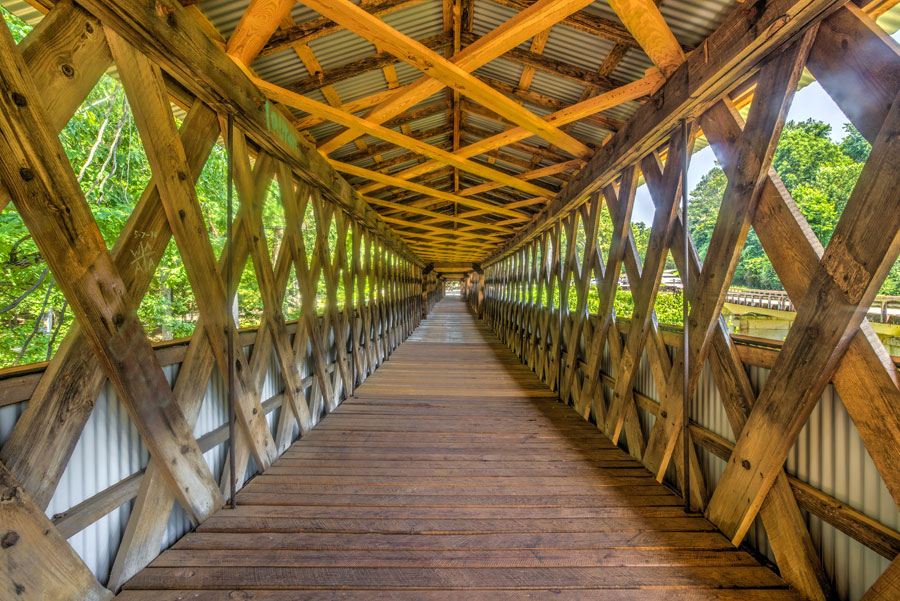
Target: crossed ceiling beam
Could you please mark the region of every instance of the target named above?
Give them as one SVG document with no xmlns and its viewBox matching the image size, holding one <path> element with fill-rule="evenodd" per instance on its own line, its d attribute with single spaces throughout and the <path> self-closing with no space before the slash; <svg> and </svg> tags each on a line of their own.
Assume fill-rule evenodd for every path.
<svg viewBox="0 0 900 601">
<path fill-rule="evenodd" d="M 586 0 L 541 0 L 521 12 L 456 54 L 449 60 L 432 53 L 431 58 L 436 59 L 451 76 L 462 77 L 528 40 L 548 27 L 590 3 Z M 446 87 L 444 83 L 428 75 L 423 75 L 406 90 L 374 108 L 365 118 L 370 122 L 381 123 L 401 113 Z M 328 154 L 359 136 L 360 132 L 350 129 L 327 140 L 319 146 L 320 150 Z M 311 0 L 306 4 L 312 8 L 329 11 L 329 16 L 344 20 L 343 14 L 331 14 L 334 9 L 319 0 Z M 354 18 L 365 19 L 359 13 L 350 13 Z M 382 29 L 377 36 L 386 35 Z M 426 68 L 420 65 L 412 64 L 418 68 Z M 385 50 L 392 51 L 390 47 L 385 46 Z M 357 23 L 353 25 L 363 31 Z M 370 20 L 360 21 L 369 24 Z M 341 13 L 346 5 L 342 4 Z M 372 37 L 377 37 L 373 31 Z"/>
<path fill-rule="evenodd" d="M 319 146 L 325 152 L 357 137 L 358 132 L 367 133 L 430 159 L 419 165 L 390 176 L 344 164 L 341 170 L 368 179 L 373 182 L 359 189 L 364 193 L 387 186 L 398 187 L 425 195 L 425 202 L 435 199 L 476 209 L 467 213 L 475 217 L 502 213 L 518 221 L 522 217 L 518 212 L 466 197 L 506 187 L 534 195 L 525 205 L 543 203 L 554 192 L 529 183 L 526 177 L 507 174 L 469 159 L 477 155 L 459 156 L 468 153 L 487 154 L 505 145 L 535 134 L 580 158 L 591 156 L 590 148 L 561 130 L 573 117 L 584 118 L 633 97 L 637 87 L 643 97 L 660 85 L 662 77 L 652 75 L 641 81 L 642 85 L 628 84 L 542 119 L 468 72 L 498 56 L 516 50 L 515 46 L 528 38 L 545 33 L 553 25 L 588 3 L 583 0 L 537 2 L 448 60 L 426 46 L 399 33 L 379 19 L 391 6 L 381 2 L 371 14 L 346 0 L 327 3 L 323 0 L 307 0 L 306 4 L 337 24 L 375 43 L 381 52 L 373 60 L 387 63 L 389 53 L 419 68 L 425 75 L 411 85 L 340 106 L 324 105 L 257 79 L 257 83 L 272 99 L 308 113 L 298 124 L 306 126 L 333 120 L 349 129 Z M 391 130 L 381 124 L 399 117 L 416 102 L 445 86 L 470 98 L 486 109 L 510 120 L 517 126 L 452 153 Z M 238 29 L 242 34 L 228 42 L 238 62 L 259 52 L 272 36 L 271 16 L 290 14 L 291 0 L 253 0 Z M 456 194 L 433 189 L 407 180 L 430 171 L 443 163 L 487 181 Z M 459 215 L 447 215 L 416 206 L 409 206 L 369 197 L 382 207 L 428 217 L 422 225 L 435 228 L 437 224 L 451 222 L 470 231 L 481 228 L 510 231 L 504 227 Z M 584 163 L 566 162 L 566 167 L 551 166 L 537 171 L 534 179 L 578 168 Z M 371 104 L 374 108 L 363 120 L 342 109 L 363 110 Z M 428 43 L 440 46 L 444 40 Z M 619 0 L 639 3 L 644 0 Z"/>
<path fill-rule="evenodd" d="M 272 100 L 312 114 L 317 114 L 347 127 L 353 127 L 380 139 L 387 141 L 471 173 L 487 180 L 501 182 L 511 187 L 531 194 L 542 195 L 549 191 L 496 170 L 458 157 L 450 153 L 377 124 L 306 97 L 256 77 L 252 81 Z"/>
<path fill-rule="evenodd" d="M 570 123 L 638 98 L 652 94 L 664 83 L 664 78 L 659 72 L 653 71 L 643 78 L 558 111 L 544 118 L 548 121 L 561 125 Z M 514 127 L 459 149 L 454 155 L 460 158 L 470 158 L 530 137 L 531 133 L 520 127 Z M 441 161 L 428 161 L 419 165 L 392 175 L 403 180 L 441 168 Z M 359 189 L 361 193 L 369 193 L 381 186 L 373 184 Z"/>
<path fill-rule="evenodd" d="M 517 217 L 518 213 L 504 208 L 463 196 L 441 191 L 405 180 L 400 180 L 388 175 L 336 161 L 330 160 L 333 167 L 339 171 L 377 181 L 423 194 L 429 196 L 475 208 L 485 209 L 495 213 Z"/>
</svg>

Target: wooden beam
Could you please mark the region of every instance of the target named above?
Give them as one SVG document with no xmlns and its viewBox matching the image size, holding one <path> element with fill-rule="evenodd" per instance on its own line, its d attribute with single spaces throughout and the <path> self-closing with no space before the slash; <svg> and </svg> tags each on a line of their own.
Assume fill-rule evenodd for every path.
<svg viewBox="0 0 900 601">
<path fill-rule="evenodd" d="M 264 472 L 278 455 L 254 385 L 247 380 L 249 372 L 245 356 L 239 344 L 234 344 L 235 356 L 226 356 L 228 324 L 233 318 L 226 304 L 221 301 L 226 298 L 225 288 L 216 268 L 215 259 L 194 184 L 184 173 L 188 170 L 186 154 L 178 136 L 170 104 L 165 96 L 160 69 L 113 32 L 107 32 L 108 41 L 121 77 L 152 172 L 160 191 L 160 197 L 187 273 L 200 313 L 207 325 L 205 330 L 221 373 L 227 373 L 229 363 L 235 361 L 235 389 L 237 416 L 248 438 L 258 467 Z"/>
<path fill-rule="evenodd" d="M 251 82 L 246 73 L 218 48 L 177 2 L 162 0 L 154 7 L 132 0 L 84 0 L 81 4 L 130 43 L 158 63 L 181 84 L 209 106 L 222 106 L 235 115 L 235 124 L 273 157 L 285 161 L 302 177 L 320 187 L 331 201 L 341 206 L 403 255 L 407 256 L 416 264 L 420 263 L 398 238 L 393 238 L 390 230 L 352 188 L 327 164 L 322 156 L 312 150 L 290 125 L 286 117 L 273 105 L 265 102 L 265 95 Z"/>
<path fill-rule="evenodd" d="M 610 0 L 610 6 L 616 13 L 644 51 L 665 76 L 671 75 L 685 59 L 685 55 L 662 16 L 654 0 Z"/>
<path fill-rule="evenodd" d="M 75 322 L 54 357 L 5 444 L 0 449 L 0 459 L 42 510 L 47 507 L 92 409 L 105 377 L 89 346 Z M 112 61 L 100 23 L 83 9 L 63 0 L 18 45 L 37 88 L 49 91 L 47 114 L 56 132 L 62 129 Z M 142 196 L 123 230 L 127 239 L 113 247 L 112 254 L 118 270 L 132 290 L 132 253 L 141 242 L 131 228 L 137 222 L 141 231 L 154 231 L 154 220 L 142 221 L 144 203 Z M 0 181 L 0 205 L 11 199 Z M 66 415 L 66 419 L 47 421 L 44 415 Z M 162 254 L 162 249 L 152 245 L 151 255 Z M 195 119 L 188 116 L 189 129 L 195 129 Z M 61 68 L 64 63 L 70 67 L 74 77 L 65 77 L 71 70 Z M 142 297 L 144 292 L 139 290 L 135 296 Z"/>
<path fill-rule="evenodd" d="M 284 29 L 274 34 L 260 53 L 260 56 L 266 56 L 290 48 L 296 44 L 306 44 L 321 37 L 343 30 L 343 26 L 325 17 L 320 17 L 292 27 Z M 374 0 L 364 6 L 374 17 L 382 17 L 405 8 L 422 3 L 425 0 Z"/>
<path fill-rule="evenodd" d="M 638 47 L 637 43 L 628 30 L 614 20 L 608 19 L 586 11 L 579 11 L 561 20 L 562 24 L 574 29 L 605 39 L 624 44 L 630 47 Z M 521 11 L 526 10 L 535 4 L 535 0 L 495 0 L 497 4 Z"/>
<path fill-rule="evenodd" d="M 427 196 L 461 204 L 475 208 L 489 210 L 497 213 L 516 217 L 520 215 L 516 212 L 506 209 L 501 206 L 494 206 L 487 203 L 446 192 L 441 191 L 408 181 L 399 179 L 394 177 L 336 161 L 330 160 L 331 164 L 339 171 L 382 183 L 411 190 Z"/>
<path fill-rule="evenodd" d="M 161 469 L 152 461 L 146 469 L 136 501 L 131 513 L 111 570 L 108 585 L 112 590 L 119 590 L 123 584 L 158 555 L 175 498 L 162 485 Z M 183 357 L 173 391 L 179 406 L 192 428 L 198 418 L 207 386 L 215 365 L 214 354 L 205 331 L 206 325 L 202 317 L 197 324 Z M 192 146 L 194 136 L 208 141 L 207 152 L 219 135 L 217 118 L 210 109 L 198 101 L 192 109 L 181 128 L 188 128 L 181 138 L 186 150 Z M 230 265 L 232 271 L 232 286 L 226 299 L 228 306 L 232 304 L 250 249 L 243 236 L 237 236 L 221 253 L 218 263 L 219 272 L 224 278 Z M 171 236 L 165 214 L 157 193 L 151 204 L 167 229 L 161 247 L 165 248 Z M 207 154 L 203 154 L 199 160 L 191 152 L 193 182 L 198 178 Z M 260 369 L 254 363 L 251 368 L 257 391 L 261 390 Z M 235 231 L 241 231 L 246 216 L 239 211 L 235 223 Z M 256 350 L 265 345 L 265 331 L 254 340 Z M 132 231 L 126 227 L 122 235 L 127 235 Z M 125 258 L 130 263 L 130 253 Z"/>
<path fill-rule="evenodd" d="M 520 44 L 573 12 L 589 3 L 585 0 L 540 0 L 524 10 L 459 52 L 450 60 L 458 67 L 469 73 Z M 424 74 L 403 94 L 398 94 L 375 108 L 366 117 L 369 121 L 381 123 L 392 117 L 405 111 L 437 92 L 444 87 L 442 83 Z M 347 130 L 318 146 L 322 152 L 329 153 L 359 136 L 358 132 Z M 463 12 L 471 15 L 473 11 L 464 8 Z"/>
<path fill-rule="evenodd" d="M 515 123 L 494 111 L 464 98 L 461 103 L 461 108 L 465 113 L 478 115 L 505 126 L 514 127 Z M 557 160 L 562 161 L 569 160 L 568 157 L 554 151 L 555 146 L 551 145 L 548 149 L 559 157 Z M 595 146 L 594 143 L 584 140 L 578 140 L 587 146 L 591 147 Z M 474 132 L 476 129 L 471 126 L 467 126 L 465 131 Z M 563 103 L 554 103 L 558 106 L 564 106 Z M 492 88 L 499 88 L 499 86 L 491 85 Z M 541 147 L 532 146 L 536 149 Z"/>
<path fill-rule="evenodd" d="M 456 235 L 458 231 L 451 229 L 427 225 L 422 223 L 386 216 L 381 217 L 389 223 L 405 226 L 407 228 L 421 229 L 430 232 L 445 234 Z M 494 235 L 465 233 L 459 232 L 459 237 L 465 239 L 480 240 L 496 242 L 502 242 L 504 238 Z"/>
<path fill-rule="evenodd" d="M 807 62 L 807 67 L 854 125 L 870 143 L 874 142 L 893 97 L 900 93 L 900 47 L 873 21 L 853 6 L 847 4 L 822 23 Z M 867 322 L 863 323 L 834 374 L 833 383 L 896 504 L 900 507 L 900 467 L 894 459 L 894 451 L 900 443 L 900 376 L 892 359 Z M 792 298 L 800 298 L 808 286 L 811 275 L 822 254 L 822 248 L 814 234 L 797 226 L 790 238 L 778 223 L 793 223 L 768 206 L 771 197 L 775 207 L 785 206 L 784 199 L 777 192 L 784 187 L 769 184 L 757 214 L 765 218 L 764 224 L 754 226 L 786 290 Z M 792 203 L 784 209 L 795 214 Z"/>
<path fill-rule="evenodd" d="M 526 180 L 538 179 L 555 175 L 570 170 L 576 171 L 584 165 L 583 161 L 579 159 L 573 159 L 571 160 L 537 169 L 533 169 L 522 174 L 516 177 Z M 463 189 L 459 191 L 459 196 L 469 196 L 502 187 L 499 183 L 490 182 L 479 185 Z M 537 202 L 545 200 L 542 196 L 533 200 Z"/>
<path fill-rule="evenodd" d="M 390 52 L 425 73 L 489 108 L 498 112 L 529 131 L 568 151 L 577 157 L 588 158 L 591 153 L 589 148 L 488 86 L 462 68 L 388 25 L 347 0 L 304 0 L 305 4 Z"/>
<path fill-rule="evenodd" d="M 896 598 L 900 595 L 900 556 L 897 556 L 870 588 L 862 598 L 861 601 L 890 601 Z"/>
<path fill-rule="evenodd" d="M 419 214 L 436 218 L 436 222 L 444 222 L 449 221 L 473 226 L 476 229 L 488 229 L 505 233 L 513 233 L 511 229 L 484 222 L 480 222 L 451 215 L 447 215 L 419 208 L 370 197 L 365 198 L 370 204 L 397 209 L 399 211 L 408 213 Z"/>
<path fill-rule="evenodd" d="M 394 55 L 387 52 L 381 52 L 364 58 L 349 62 L 333 69 L 314 72 L 309 77 L 283 86 L 302 95 L 325 86 L 334 84 L 347 79 L 392 65 L 401 61 Z M 438 34 L 418 41 L 421 45 L 433 51 L 439 51 L 452 44 L 452 35 Z"/>
<path fill-rule="evenodd" d="M 21 217 L 50 268 L 104 369 L 123 401 L 154 458 L 166 465 L 166 480 L 191 518 L 199 522 L 221 505 L 221 497 L 188 425 L 174 401 L 171 390 L 151 348 L 127 292 L 69 164 L 55 131 L 50 130 L 49 119 L 41 104 L 41 95 L 28 75 L 28 70 L 7 28 L 1 27 L 0 35 L 0 148 L 4 157 L 0 172 Z"/>
<path fill-rule="evenodd" d="M 786 474 L 781 474 L 776 480 L 772 490 L 761 508 L 760 515 L 782 577 L 808 599 L 829 599 L 833 597 L 832 587 L 814 547 L 803 517 L 791 492 Z M 744 365 L 733 342 L 724 318 L 720 315 L 718 319 L 709 361 L 718 391 L 730 391 L 722 396 L 723 406 L 735 436 L 739 435 L 745 424 L 756 396 Z M 685 229 L 680 216 L 676 219 L 671 250 L 679 274 L 689 274 L 690 281 L 697 282 L 700 278 L 700 259 L 690 239 L 688 253 L 685 257 Z M 648 184 L 662 180 L 658 170 L 648 170 L 643 174 Z M 733 156 L 719 154 L 719 159 L 727 170 Z M 761 208 L 754 223 L 761 237 L 765 229 L 759 219 Z M 739 139 L 740 130 L 738 126 L 723 139 Z M 708 126 L 705 134 L 712 139 L 712 133 L 721 134 Z M 779 242 L 795 241 L 793 236 L 785 235 Z M 683 338 L 666 343 L 680 347 Z M 779 264 L 779 256 L 770 254 L 774 264 Z M 713 145 L 718 151 L 723 145 Z M 669 386 L 657 388 L 665 391 Z M 629 270 L 629 278 L 635 279 Z"/>
<path fill-rule="evenodd" d="M 538 70 L 582 85 L 590 85 L 601 92 L 605 92 L 629 83 L 579 66 L 546 56 L 532 49 L 528 50 L 517 47 L 506 52 L 499 57 L 524 66 L 523 72 Z M 476 42 L 478 37 L 473 34 L 467 34 L 462 37 L 467 45 Z M 527 91 L 529 86 L 522 85 L 521 80 L 518 86 L 509 86 L 508 90 L 516 90 Z"/>
<path fill-rule="evenodd" d="M 335 169 L 382 183 L 410 190 L 426 196 L 457 203 L 477 209 L 484 209 L 502 215 L 507 215 L 518 218 L 519 214 L 514 211 L 477 200 L 442 191 L 405 180 L 398 179 L 389 175 L 343 163 L 336 161 L 330 161 Z"/>
<path fill-rule="evenodd" d="M 714 331 L 738 262 L 740 258 L 776 147 L 815 33 L 814 27 L 783 52 L 769 58 L 760 70 L 760 83 L 748 116 L 747 124 L 739 140 L 733 141 L 735 157 L 730 166 L 727 185 L 709 245 L 707 257 L 692 296 L 688 329 L 690 344 L 687 389 L 693 391 L 709 352 Z M 675 433 L 681 430 L 685 370 L 682 355 L 674 362 L 668 389 L 661 400 L 667 418 L 655 423 L 644 463 L 661 479 L 673 451 Z M 723 100 L 701 116 L 700 127 L 715 127 L 717 122 L 733 120 L 732 112 L 736 110 L 729 101 Z"/>
<path fill-rule="evenodd" d="M 576 121 L 587 115 L 593 114 L 645 95 L 655 90 L 663 83 L 663 79 L 659 73 L 654 73 L 620 88 L 594 97 L 581 103 L 568 107 L 550 115 L 545 118 L 561 125 Z M 517 127 L 505 131 L 462 148 L 455 154 L 460 157 L 469 158 L 529 137 L 530 133 L 526 130 Z M 438 168 L 441 164 L 433 160 L 392 175 L 403 178 L 412 177 Z"/>
<path fill-rule="evenodd" d="M 107 47 L 98 23 L 82 9 L 72 4 L 71 0 L 61 0 L 20 43 L 18 47 L 38 88 L 46 91 L 46 110 L 54 130 L 60 132 L 93 88 L 111 61 Z M 0 212 L 12 200 L 8 192 L 0 182 Z M 73 43 L 73 38 L 79 39 L 80 43 Z M 90 27 L 90 31 L 84 29 L 85 24 Z"/>
<path fill-rule="evenodd" d="M 4 465 L 0 463 L 0 519 L 4 532 L 2 536 L 3 568 L 0 572 L 0 591 L 5 599 L 16 599 L 24 601 L 40 601 L 51 599 L 70 601 L 105 601 L 113 598 L 113 594 L 99 583 L 78 555 L 41 509 L 21 487 Z M 4 23 L 4 35 L 9 35 Z"/>
<path fill-rule="evenodd" d="M 590 193 L 607 184 L 624 168 L 657 147 L 680 120 L 696 114 L 754 71 L 761 59 L 834 8 L 835 0 L 775 0 L 766 4 L 763 10 L 749 12 L 738 6 L 704 42 L 704 52 L 692 52 L 654 96 L 652 101 L 643 105 L 628 122 L 609 142 L 598 149 L 594 157 L 539 215 L 505 247 L 485 263 L 490 265 L 542 231 L 585 200 Z M 761 31 L 766 31 L 765 37 L 757 34 Z"/>
<path fill-rule="evenodd" d="M 735 541 L 741 541 L 796 438 L 865 316 L 868 305 L 877 293 L 888 270 L 900 254 L 900 213 L 894 210 L 900 173 L 897 131 L 900 126 L 900 100 L 895 100 L 821 261 L 814 274 L 809 289 L 797 306 L 797 317 L 735 447 L 734 453 L 710 502 L 708 517 Z M 872 231 L 880 231 L 880 236 L 871 236 Z"/>
<path fill-rule="evenodd" d="M 389 89 L 379 92 L 351 101 L 342 104 L 337 108 L 346 113 L 356 113 L 373 107 L 403 90 L 407 89 L 410 84 L 394 89 Z M 298 130 L 305 130 L 328 121 L 326 118 L 315 115 L 308 115 L 292 121 L 294 125 Z"/>
<path fill-rule="evenodd" d="M 359 129 L 374 136 L 454 166 L 489 180 L 498 181 L 525 192 L 538 195 L 544 194 L 547 190 L 470 161 L 460 159 L 451 153 L 439 149 L 379 125 L 341 111 L 257 78 L 254 82 L 272 99 L 307 112 L 320 114 L 342 125 Z"/>
<path fill-rule="evenodd" d="M 629 332 L 616 374 L 617 384 L 610 402 L 606 420 L 606 431 L 614 442 L 618 441 L 625 419 L 625 410 L 629 403 L 641 356 L 650 330 L 653 310 L 671 240 L 673 225 L 679 210 L 679 194 L 683 184 L 681 176 L 681 163 L 693 145 L 691 138 L 685 139 L 681 132 L 676 132 L 670 139 L 661 189 L 649 188 L 659 206 L 655 210 L 640 282 L 637 287 L 632 318 L 633 326 Z M 644 158 L 643 164 L 659 161 L 654 153 Z"/>
<path fill-rule="evenodd" d="M 269 40 L 283 18 L 288 15 L 297 0 L 251 0 L 249 5 L 244 11 L 234 31 L 228 40 L 226 47 L 226 53 L 247 68 L 250 63 L 260 52 Z"/>
</svg>

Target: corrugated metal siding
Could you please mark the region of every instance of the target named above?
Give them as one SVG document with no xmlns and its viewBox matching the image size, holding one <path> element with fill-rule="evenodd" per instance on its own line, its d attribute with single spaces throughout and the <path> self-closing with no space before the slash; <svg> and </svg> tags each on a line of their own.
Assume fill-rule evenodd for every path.
<svg viewBox="0 0 900 601">
<path fill-rule="evenodd" d="M 149 454 L 128 414 L 111 384 L 107 382 L 104 386 L 46 511 L 48 516 L 63 512 L 145 467 L 149 459 Z M 69 539 L 71 545 L 102 583 L 107 579 L 115 556 L 117 545 L 126 526 L 131 507 L 130 503 L 113 511 Z M 173 370 L 166 367 L 166 377 L 171 380 Z"/>
<path fill-rule="evenodd" d="M 149 453 L 128 413 L 111 384 L 106 382 L 45 513 L 50 517 L 67 510 L 146 467 L 149 460 Z M 106 582 L 133 505 L 133 500 L 123 505 L 71 537 L 68 541 L 101 582 Z M 223 380 L 215 369 L 206 390 L 194 431 L 196 438 L 227 424 L 227 401 Z M 166 549 L 192 528 L 191 520 L 177 503 L 169 519 L 162 546 Z M 21 403 L 0 408 L 0 443 L 4 443 L 28 403 Z M 273 353 L 260 397 L 263 401 L 283 391 L 283 382 Z M 217 479 L 221 476 L 226 455 L 226 444 L 222 443 L 203 454 L 213 475 Z M 180 365 L 172 365 L 162 368 L 171 385 L 177 377 Z M 276 410 L 266 414 L 269 427 L 274 429 L 280 411 Z M 248 479 L 257 471 L 251 460 Z"/>
<path fill-rule="evenodd" d="M 839 501 L 890 528 L 900 531 L 900 513 L 866 449 L 854 425 L 833 386 L 829 385 L 823 393 L 788 457 L 785 466 L 786 472 L 834 497 Z M 891 562 L 820 519 L 801 509 L 815 547 L 840 599 L 847 601 L 858 601 Z M 728 420 L 708 362 L 703 368 L 690 408 L 692 421 L 733 442 L 735 438 Z M 709 495 L 715 489 L 725 469 L 725 462 L 700 447 L 696 448 Z M 749 530 L 744 543 L 775 564 L 762 522 L 758 516 Z M 634 389 L 657 402 L 659 395 L 645 352 L 641 358 Z M 769 373 L 768 369 L 748 365 L 747 370 L 753 389 L 758 393 L 765 383 Z M 638 409 L 641 425 L 645 436 L 649 435 L 656 418 L 644 410 Z M 608 348 L 605 344 L 601 364 L 602 373 L 616 374 Z M 665 480 L 671 484 L 675 482 L 673 461 Z M 603 390 L 608 402 L 612 394 L 611 388 L 604 383 Z M 679 350 L 668 346 L 670 358 Z M 494 298 L 493 303 L 504 304 Z"/>
<path fill-rule="evenodd" d="M 886 488 L 853 423 L 833 387 L 829 384 L 788 457 L 785 468 L 788 473 L 834 497 L 840 501 L 889 527 L 900 530 L 900 512 Z M 888 560 L 816 517 L 803 512 L 813 541 L 842 600 L 857 601 L 889 564 Z M 691 404 L 691 419 L 728 440 L 735 440 L 710 368 L 705 364 Z M 698 446 L 698 453 L 708 491 L 712 492 L 724 472 L 725 462 Z M 660 399 L 645 354 L 641 360 L 635 389 L 655 400 Z M 757 517 L 745 541 L 763 555 L 775 562 L 761 521 Z M 747 369 L 751 382 L 758 393 L 769 375 L 769 369 L 751 366 Z M 645 434 L 649 434 L 655 418 L 640 409 Z M 607 356 L 602 364 L 607 374 L 613 367 Z"/>
</svg>

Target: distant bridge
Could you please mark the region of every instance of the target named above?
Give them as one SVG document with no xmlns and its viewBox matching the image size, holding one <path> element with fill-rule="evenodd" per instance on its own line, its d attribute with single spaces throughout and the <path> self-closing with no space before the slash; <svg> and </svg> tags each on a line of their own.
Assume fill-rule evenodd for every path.
<svg viewBox="0 0 900 601">
<path fill-rule="evenodd" d="M 781 311 L 796 312 L 794 304 L 785 291 L 775 290 L 766 290 L 736 287 L 731 287 L 728 292 L 725 302 L 741 305 Z M 891 323 L 891 317 L 900 316 L 900 296 L 878 295 L 867 313 L 868 320 L 883 323 Z"/>
</svg>

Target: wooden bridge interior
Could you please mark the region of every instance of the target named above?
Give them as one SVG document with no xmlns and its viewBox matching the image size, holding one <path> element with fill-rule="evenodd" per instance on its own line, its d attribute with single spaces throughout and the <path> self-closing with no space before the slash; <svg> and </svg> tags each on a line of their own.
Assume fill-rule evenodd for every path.
<svg viewBox="0 0 900 601">
<path fill-rule="evenodd" d="M 592 591 L 606 599 L 694 599 L 700 589 L 706 599 L 763 600 L 800 599 L 770 570 L 736 548 L 701 515 L 685 515 L 680 498 L 659 483 L 641 465 L 567 407 L 456 298 L 439 301 L 431 315 L 353 395 L 238 494 L 238 509 L 221 509 L 126 584 L 123 600 L 216 599 L 216 591 L 252 589 L 258 599 L 330 598 L 324 591 L 308 598 L 310 589 L 344 589 L 342 599 L 378 599 L 378 589 L 406 589 L 385 598 L 420 599 L 490 599 L 506 588 L 506 598 L 559 599 L 562 588 L 569 599 L 582 599 Z"/>
<path fill-rule="evenodd" d="M 0 26 L 0 211 L 17 211 L 78 320 L 48 364 L 0 373 L 0 405 L 21 411 L 0 448 L 0 595 L 4 599 L 333 599 L 900 600 L 900 518 L 879 519 L 860 503 L 788 469 L 787 461 L 823 394 L 833 395 L 850 419 L 864 457 L 842 457 L 847 471 L 871 464 L 892 517 L 900 504 L 900 373 L 865 317 L 900 249 L 900 49 L 875 20 L 894 8 L 893 0 L 321 0 L 0 0 L 35 27 L 19 44 Z M 814 77 L 873 148 L 827 247 L 816 238 L 773 168 L 772 160 L 795 91 Z M 117 241 L 108 248 L 58 136 L 105 72 L 122 82 L 152 175 Z M 113 388 L 150 457 L 140 470 L 53 516 L 47 511 L 106 383 Z M 730 333 L 720 311 L 752 227 L 798 314 L 783 344 L 749 344 Z M 136 312 L 168 243 L 177 245 L 200 315 L 192 337 L 169 345 L 151 345 Z M 690 157 L 701 144 L 710 144 L 729 179 L 708 250 L 701 261 L 681 212 Z M 227 147 L 237 209 L 227 246 L 216 258 L 194 186 L 215 144 Z M 124 532 L 107 541 L 112 564 L 100 575 L 70 543 L 73 535 L 129 506 Z M 672 255 L 691 306 L 682 332 L 659 327 L 653 307 L 668 255 Z M 264 307 L 259 329 L 237 330 L 232 312 L 236 285 L 251 260 Z M 197 436 L 198 415 L 215 374 L 228 383 L 235 413 L 229 421 Z M 849 570 L 812 522 L 866 551 L 865 586 L 837 577 Z M 630 227 L 637 188 L 645 183 L 655 208 L 646 255 L 639 256 Z M 277 181 L 286 232 L 276 251 L 265 235 L 261 209 L 271 181 Z M 707 428 L 691 405 L 700 388 L 711 388 L 729 431 Z M 293 271 L 303 300 L 299 319 L 284 319 L 285 289 Z M 621 273 L 629 279 L 635 306 L 630 316 L 616 315 L 614 300 Z M 168 537 L 175 510 L 186 515 L 194 528 L 172 545 Z M 203 455 L 225 444 L 231 450 L 220 474 Z M 608 246 L 597 241 L 603 210 L 614 224 Z M 313 213 L 316 243 L 307 247 L 300 226 Z M 270 398 L 262 393 L 274 370 L 282 387 Z M 461 280 L 461 298 L 443 295 L 448 280 Z M 241 490 L 229 500 L 231 472 Z"/>
</svg>

